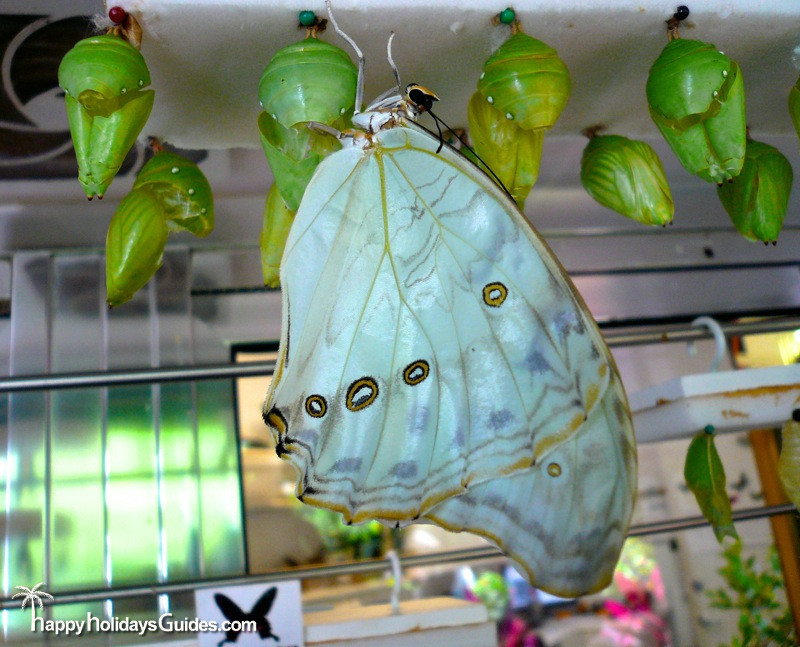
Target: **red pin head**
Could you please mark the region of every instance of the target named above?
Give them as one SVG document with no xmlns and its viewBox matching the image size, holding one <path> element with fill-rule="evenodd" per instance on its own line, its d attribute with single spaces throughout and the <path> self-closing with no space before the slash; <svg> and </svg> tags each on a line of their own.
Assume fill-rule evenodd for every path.
<svg viewBox="0 0 800 647">
<path fill-rule="evenodd" d="M 108 14 L 109 18 L 113 23 L 117 24 L 121 24 L 124 20 L 127 14 L 127 13 L 123 8 L 118 6 L 114 6 L 109 9 Z"/>
</svg>

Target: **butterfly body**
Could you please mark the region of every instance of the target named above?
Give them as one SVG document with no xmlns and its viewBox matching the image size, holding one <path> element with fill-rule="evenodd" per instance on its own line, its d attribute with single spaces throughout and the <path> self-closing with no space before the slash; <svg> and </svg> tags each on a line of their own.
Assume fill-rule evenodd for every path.
<svg viewBox="0 0 800 647">
<path fill-rule="evenodd" d="M 279 360 L 263 412 L 279 451 L 298 471 L 297 495 L 306 502 L 339 511 L 349 524 L 376 518 L 392 526 L 424 521 L 483 534 L 523 563 L 536 561 L 522 554 L 538 548 L 512 546 L 492 529 L 497 521 L 512 535 L 524 502 L 508 488 L 531 498 L 548 478 L 549 454 L 567 453 L 559 459 L 566 464 L 590 460 L 592 442 L 578 441 L 588 429 L 610 427 L 609 410 L 615 427 L 594 443 L 613 461 L 603 474 L 622 485 L 605 490 L 623 538 L 632 507 L 635 464 L 629 415 L 613 363 L 588 311 L 557 260 L 511 201 L 488 177 L 447 146 L 437 154 L 441 141 L 400 114 L 359 115 L 356 123 L 373 127 L 322 162 L 309 185 L 288 238 L 281 269 L 283 292 L 283 328 Z M 504 509 L 481 519 L 480 528 L 466 522 L 476 504 L 489 511 L 492 502 Z M 615 535 L 610 550 L 612 568 L 622 540 Z M 530 568 L 529 579 L 546 585 L 548 578 Z M 587 507 L 610 510 L 600 498 Z M 552 584 L 551 588 L 568 593 L 571 585 Z"/>
</svg>

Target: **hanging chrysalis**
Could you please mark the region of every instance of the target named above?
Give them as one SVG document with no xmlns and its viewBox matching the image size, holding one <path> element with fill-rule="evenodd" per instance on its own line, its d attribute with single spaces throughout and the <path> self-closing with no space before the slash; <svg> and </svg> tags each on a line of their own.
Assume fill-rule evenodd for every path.
<svg viewBox="0 0 800 647">
<path fill-rule="evenodd" d="M 597 202 L 627 217 L 648 225 L 665 225 L 673 221 L 674 206 L 669 186 L 660 160 L 651 146 L 644 142 L 615 135 L 595 135 L 593 128 L 585 132 L 590 136 L 590 141 L 584 150 L 581 162 L 581 180 L 585 189 Z"/>
<path fill-rule="evenodd" d="M 95 195 L 102 198 L 150 115 L 154 100 L 154 91 L 145 89 L 150 83 L 150 75 L 146 63 L 137 48 L 122 36 L 129 32 L 113 27 L 109 33 L 88 38 L 78 42 L 64 57 L 59 67 L 58 82 L 64 91 L 68 118 L 79 167 L 79 179 L 89 200 Z M 135 20 L 128 14 L 124 20 L 135 24 Z"/>
<path fill-rule="evenodd" d="M 794 505 L 800 510 L 800 409 L 795 409 L 792 414 L 792 419 L 785 423 L 782 429 L 781 451 L 778 463 L 778 474 L 785 492 Z"/>
<path fill-rule="evenodd" d="M 791 165 L 785 156 L 777 149 L 769 145 L 753 140 L 747 140 L 744 164 L 739 175 L 731 181 L 720 185 L 717 190 L 719 198 L 738 231 L 746 238 L 776 244 L 787 210 L 793 179 L 793 173 Z"/>
<path fill-rule="evenodd" d="M 109 225 L 106 242 L 106 274 L 107 302 L 110 307 L 114 307 L 130 300 L 137 291 L 147 283 L 161 265 L 168 234 L 168 227 L 162 215 L 158 198 L 147 191 L 131 191 L 120 203 Z"/>
<path fill-rule="evenodd" d="M 159 201 L 162 215 L 172 231 L 185 230 L 199 237 L 206 237 L 214 228 L 214 208 L 211 187 L 204 174 L 195 163 L 179 155 L 160 149 L 141 169 L 133 186 L 133 191 L 145 190 L 155 196 Z"/>
<path fill-rule="evenodd" d="M 800 77 L 790 91 L 788 99 L 789 111 L 792 121 L 799 137 L 800 137 Z"/>
<path fill-rule="evenodd" d="M 296 210 L 307 184 L 320 161 L 328 154 L 340 148 L 338 141 L 310 130 L 306 126 L 311 120 L 342 130 L 349 126 L 349 120 L 354 110 L 357 70 L 346 51 L 319 40 L 316 35 L 326 23 L 315 20 L 308 30 L 307 39 L 283 48 L 274 55 L 262 74 L 259 85 L 259 97 L 263 110 L 258 121 L 262 144 L 280 193 L 289 209 Z M 308 22 L 306 12 L 301 12 L 301 24 Z"/>
<path fill-rule="evenodd" d="M 263 223 L 259 241 L 262 270 L 265 287 L 276 288 L 280 285 L 279 276 L 280 264 L 288 234 L 296 213 L 288 208 L 282 198 L 276 184 L 273 184 L 268 194 L 265 207 Z"/>
<path fill-rule="evenodd" d="M 694 437 L 687 451 L 684 469 L 684 476 L 688 487 L 694 495 L 703 514 L 711 524 L 718 542 L 727 536 L 737 539 L 738 535 L 733 523 L 731 504 L 726 489 L 726 478 L 723 466 L 715 446 L 713 426 L 707 425 L 704 431 Z"/>
<path fill-rule="evenodd" d="M 646 87 L 647 98 L 651 117 L 683 166 L 690 172 L 709 182 L 721 183 L 739 175 L 744 159 L 746 135 L 744 85 L 741 71 L 736 63 L 710 43 L 677 38 L 677 22 L 668 21 L 670 40 L 650 69 Z"/>
<path fill-rule="evenodd" d="M 497 15 L 498 21 L 512 24 L 512 36 L 485 62 L 476 92 L 470 100 L 468 114 L 470 134 L 476 152 L 500 179 L 521 208 L 538 176 L 544 132 L 552 128 L 566 104 L 572 88 L 568 69 L 555 50 L 544 43 L 523 33 L 511 10 L 507 9 Z"/>
<path fill-rule="evenodd" d="M 207 236 L 214 228 L 213 199 L 209 183 L 196 164 L 178 155 L 163 150 L 156 144 L 157 152 L 149 162 L 142 167 L 130 193 L 121 201 L 110 223 L 106 244 L 106 267 L 107 301 L 110 307 L 129 301 L 136 292 L 148 282 L 160 266 L 169 231 L 185 230 L 199 237 Z"/>
</svg>

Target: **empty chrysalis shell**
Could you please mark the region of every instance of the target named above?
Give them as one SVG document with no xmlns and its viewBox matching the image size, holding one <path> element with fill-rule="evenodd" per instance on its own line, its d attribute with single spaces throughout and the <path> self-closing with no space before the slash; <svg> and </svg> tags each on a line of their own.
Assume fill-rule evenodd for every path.
<svg viewBox="0 0 800 647">
<path fill-rule="evenodd" d="M 263 72 L 260 80 L 258 94 L 265 112 L 273 116 L 282 125 L 287 128 L 299 123 L 314 121 L 329 124 L 353 113 L 357 79 L 357 68 L 344 50 L 313 37 L 309 37 L 279 50 L 273 57 Z"/>
<path fill-rule="evenodd" d="M 157 196 L 146 190 L 138 190 L 130 193 L 122 200 L 110 223 L 106 241 L 106 270 L 107 304 L 112 307 L 119 305 L 131 299 L 136 292 L 147 283 L 161 265 L 168 234 L 168 227 L 162 214 L 160 202 Z"/>
<path fill-rule="evenodd" d="M 169 230 L 185 230 L 199 237 L 207 236 L 214 228 L 213 199 L 209 183 L 196 164 L 174 153 L 160 150 L 141 169 L 130 193 L 122 200 L 113 217 L 108 230 L 106 249 L 107 301 L 111 307 L 130 300 L 138 289 L 144 286 L 160 266 Z"/>
<path fill-rule="evenodd" d="M 649 225 L 664 225 L 673 221 L 674 205 L 669 186 L 660 160 L 651 146 L 644 142 L 615 135 L 604 135 L 591 138 L 583 153 L 581 164 L 581 181 L 588 192 L 597 202 L 627 217 Z"/>
<path fill-rule="evenodd" d="M 472 97 L 468 106 L 468 119 L 470 136 L 474 147 L 485 164 L 489 166 L 509 191 L 517 204 L 522 210 L 526 198 L 538 178 L 544 130 L 523 130 L 490 105 L 478 91 Z M 473 160 L 480 166 L 480 161 Z"/>
<path fill-rule="evenodd" d="M 78 42 L 64 57 L 59 67 L 58 78 L 60 87 L 64 90 L 68 119 L 79 167 L 79 180 L 90 200 L 95 194 L 103 196 L 147 120 L 153 106 L 154 91 L 143 89 L 150 84 L 150 75 L 144 59 L 138 50 L 124 39 L 111 34 L 91 37 Z"/>
<path fill-rule="evenodd" d="M 263 224 L 259 240 L 262 270 L 265 286 L 276 289 L 280 283 L 279 276 L 280 264 L 288 235 L 296 213 L 289 209 L 281 197 L 276 185 L 274 183 L 268 194 L 265 206 Z"/>
<path fill-rule="evenodd" d="M 800 77 L 790 91 L 788 101 L 790 116 L 799 137 L 800 137 Z"/>
<path fill-rule="evenodd" d="M 725 183 L 718 187 L 718 196 L 738 231 L 747 239 L 768 242 L 775 242 L 780 232 L 787 209 L 793 180 L 793 171 L 790 163 L 780 151 L 772 146 L 753 140 L 748 140 L 743 168 L 738 176 L 729 183 Z"/>
<path fill-rule="evenodd" d="M 544 43 L 521 32 L 517 32 L 501 45 L 484 64 L 483 73 L 478 83 L 478 90 L 493 107 L 510 121 L 527 130 L 551 129 L 565 107 L 571 91 L 570 75 L 565 64 L 558 56 L 556 50 Z"/>
<path fill-rule="evenodd" d="M 320 161 L 329 153 L 340 148 L 339 142 L 332 137 L 319 135 L 305 127 L 309 121 L 321 122 L 337 129 L 346 129 L 354 110 L 357 76 L 357 69 L 345 51 L 312 36 L 278 51 L 263 72 L 259 86 L 259 97 L 264 110 L 259 117 L 258 124 L 264 150 L 281 196 L 290 210 L 297 210 L 307 184 Z"/>
<path fill-rule="evenodd" d="M 737 64 L 711 44 L 690 39 L 674 39 L 668 43 L 650 69 L 646 91 L 651 116 L 683 166 L 690 172 L 710 182 L 724 182 L 739 174 L 744 160 L 746 135 L 744 86 L 741 72 Z"/>
<path fill-rule="evenodd" d="M 207 236 L 214 229 L 214 209 L 212 191 L 209 183 L 204 174 L 196 164 L 179 155 L 163 150 L 157 153 L 141 169 L 133 186 L 133 191 L 145 190 L 158 199 L 162 217 L 166 221 L 169 228 L 175 230 L 186 230 L 199 237 Z"/>
<path fill-rule="evenodd" d="M 292 211 L 297 209 L 306 187 L 317 166 L 326 155 L 341 148 L 341 144 L 333 137 L 316 132 L 303 125 L 285 128 L 281 123 L 266 112 L 262 112 L 258 120 L 261 143 L 279 191 L 287 205 Z"/>
</svg>

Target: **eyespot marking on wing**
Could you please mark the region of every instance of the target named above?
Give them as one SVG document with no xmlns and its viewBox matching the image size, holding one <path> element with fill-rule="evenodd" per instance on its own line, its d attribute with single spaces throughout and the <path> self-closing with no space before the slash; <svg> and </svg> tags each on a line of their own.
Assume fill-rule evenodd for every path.
<svg viewBox="0 0 800 647">
<path fill-rule="evenodd" d="M 492 307 L 499 307 L 505 300 L 508 294 L 508 290 L 506 286 L 499 282 L 493 282 L 486 285 L 483 289 L 483 299 L 486 304 Z"/>
<path fill-rule="evenodd" d="M 315 394 L 308 397 L 305 402 L 305 409 L 309 416 L 316 418 L 321 418 L 327 413 L 327 402 L 323 396 Z"/>
<path fill-rule="evenodd" d="M 378 396 L 378 386 L 376 381 L 370 377 L 365 377 L 357 379 L 349 386 L 346 398 L 346 405 L 347 409 L 354 412 L 362 410 L 372 404 Z"/>
<path fill-rule="evenodd" d="M 561 475 L 562 471 L 561 467 L 558 463 L 552 462 L 547 467 L 547 471 L 549 475 L 553 477 L 557 477 Z"/>
<path fill-rule="evenodd" d="M 430 371 L 429 363 L 421 359 L 413 362 L 406 367 L 403 372 L 403 378 L 406 384 L 413 386 L 418 384 L 425 380 L 428 376 Z"/>
</svg>

